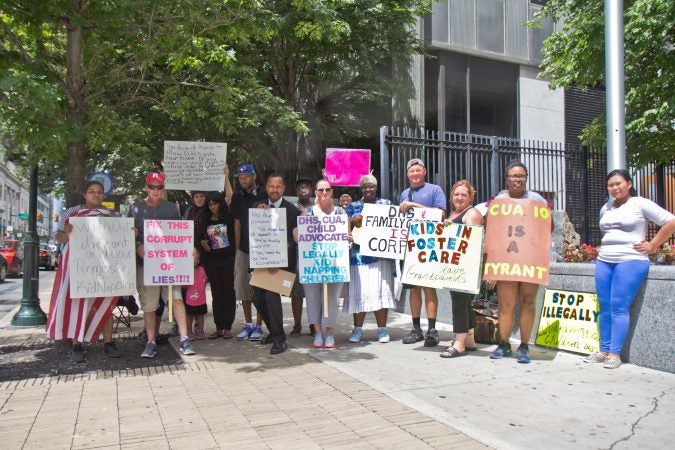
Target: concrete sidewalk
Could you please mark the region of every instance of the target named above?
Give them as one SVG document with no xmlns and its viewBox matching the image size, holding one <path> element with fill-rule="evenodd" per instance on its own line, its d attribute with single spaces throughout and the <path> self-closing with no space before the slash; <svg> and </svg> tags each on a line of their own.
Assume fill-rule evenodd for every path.
<svg viewBox="0 0 675 450">
<path fill-rule="evenodd" d="M 427 349 L 420 344 L 404 345 L 399 341 L 409 329 L 409 315 L 390 313 L 391 344 L 377 344 L 371 315 L 366 319 L 366 338 L 362 344 L 348 344 L 351 318 L 340 314 L 335 350 L 313 350 L 309 334 L 289 339 L 289 350 L 280 356 L 269 356 L 269 347 L 250 342 L 202 340 L 194 343 L 199 355 L 187 358 L 187 364 L 119 373 L 89 373 L 81 376 L 24 380 L 0 384 L 0 440 L 3 448 L 224 448 L 244 445 L 248 448 L 495 448 L 669 448 L 675 437 L 675 375 L 626 364 L 614 371 L 582 363 L 580 356 L 532 348 L 533 364 L 518 365 L 514 358 L 494 362 L 486 356 L 494 346 L 482 346 L 470 356 L 448 360 L 437 357 L 442 347 Z M 42 329 L 0 329 L 0 346 L 7 342 L 19 343 L 43 338 Z M 444 345 L 452 336 L 449 326 L 439 324 Z M 290 302 L 284 304 L 289 330 L 291 325 Z M 214 327 L 209 316 L 207 332 Z"/>
</svg>

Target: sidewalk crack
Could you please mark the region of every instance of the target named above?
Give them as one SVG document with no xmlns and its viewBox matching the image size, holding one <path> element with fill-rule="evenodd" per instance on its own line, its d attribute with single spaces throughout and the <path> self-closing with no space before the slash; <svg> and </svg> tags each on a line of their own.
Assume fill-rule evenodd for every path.
<svg viewBox="0 0 675 450">
<path fill-rule="evenodd" d="M 610 445 L 609 450 L 612 450 L 617 445 L 622 442 L 625 442 L 629 440 L 635 435 L 635 431 L 640 422 L 652 414 L 656 412 L 659 404 L 659 400 L 664 397 L 669 390 L 664 390 L 658 395 L 652 398 L 652 409 L 641 416 L 637 418 L 631 426 L 631 431 L 629 435 L 622 438 L 614 442 Z"/>
</svg>

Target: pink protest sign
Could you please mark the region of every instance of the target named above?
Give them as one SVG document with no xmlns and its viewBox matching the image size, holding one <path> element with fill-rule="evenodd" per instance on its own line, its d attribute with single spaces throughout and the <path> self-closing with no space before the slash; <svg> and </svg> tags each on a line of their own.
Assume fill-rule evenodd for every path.
<svg viewBox="0 0 675 450">
<path fill-rule="evenodd" d="M 193 235 L 193 221 L 179 220 L 144 220 L 144 285 L 190 285 L 194 283 Z"/>
<path fill-rule="evenodd" d="M 371 151 L 368 149 L 347 149 L 327 148 L 325 162 L 326 179 L 334 186 L 359 186 L 361 176 L 366 175 L 370 173 L 370 161 Z"/>
</svg>

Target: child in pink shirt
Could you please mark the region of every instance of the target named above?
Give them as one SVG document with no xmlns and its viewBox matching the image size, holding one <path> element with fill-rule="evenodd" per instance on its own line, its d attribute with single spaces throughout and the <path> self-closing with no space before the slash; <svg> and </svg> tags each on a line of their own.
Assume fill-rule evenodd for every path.
<svg viewBox="0 0 675 450">
<path fill-rule="evenodd" d="M 195 268 L 194 273 L 194 284 L 187 286 L 184 298 L 186 306 L 187 324 L 190 339 L 195 340 L 199 340 L 204 339 L 204 318 L 207 313 L 206 294 L 206 284 L 208 280 L 204 267 L 200 264 L 200 252 L 196 250 L 193 252 Z M 193 333 L 193 319 L 195 324 Z"/>
</svg>

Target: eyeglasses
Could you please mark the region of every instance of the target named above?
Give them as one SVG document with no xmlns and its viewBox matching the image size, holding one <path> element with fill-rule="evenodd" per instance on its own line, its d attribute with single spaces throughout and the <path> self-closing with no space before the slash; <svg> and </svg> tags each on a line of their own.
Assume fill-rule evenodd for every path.
<svg viewBox="0 0 675 450">
<path fill-rule="evenodd" d="M 151 190 L 160 190 L 164 189 L 164 185 L 147 185 L 147 187 Z"/>
<path fill-rule="evenodd" d="M 509 175 L 508 178 L 514 180 L 523 180 L 527 179 L 527 175 Z"/>
<path fill-rule="evenodd" d="M 332 191 L 332 188 L 318 188 L 317 191 L 320 192 L 328 192 Z"/>
</svg>

